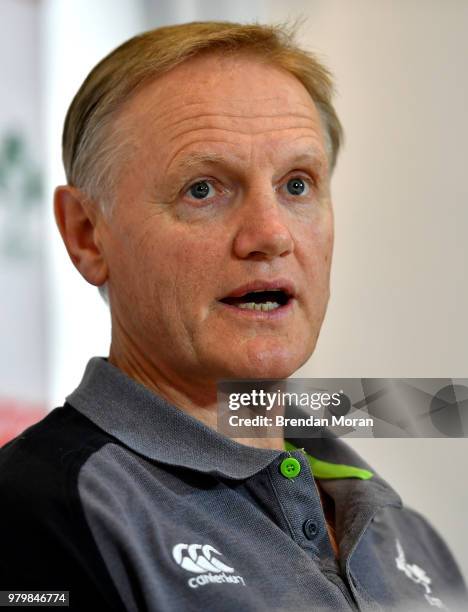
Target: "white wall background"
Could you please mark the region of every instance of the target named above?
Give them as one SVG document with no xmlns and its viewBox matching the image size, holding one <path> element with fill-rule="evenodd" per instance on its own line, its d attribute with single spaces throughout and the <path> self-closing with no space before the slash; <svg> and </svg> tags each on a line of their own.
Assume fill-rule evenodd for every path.
<svg viewBox="0 0 468 612">
<path fill-rule="evenodd" d="M 49 206 L 47 213 L 47 259 L 49 279 L 48 311 L 50 323 L 48 348 L 49 352 L 48 403 L 51 408 L 63 404 L 66 395 L 77 386 L 90 355 L 107 354 L 110 341 L 110 320 L 108 310 L 95 287 L 87 284 L 75 269 L 69 258 L 55 224 L 52 205 L 54 187 L 65 182 L 61 156 L 61 135 L 66 112 L 73 97 L 91 68 L 103 57 L 119 44 L 145 28 L 144 3 L 137 0 L 66 0 L 43 0 L 41 6 L 42 78 L 46 140 L 46 189 Z"/>
<path fill-rule="evenodd" d="M 167 23 L 210 18 L 278 20 L 301 13 L 309 18 L 300 39 L 320 54 L 336 76 L 339 93 L 336 104 L 346 131 L 346 143 L 333 182 L 336 217 L 336 243 L 330 307 L 316 353 L 297 375 L 327 377 L 468 377 L 466 353 L 468 291 L 465 268 L 468 252 L 465 236 L 468 221 L 466 163 L 468 88 L 466 62 L 468 55 L 468 2 L 453 0 L 308 0 L 231 3 L 221 2 L 92 0 L 44 0 L 43 26 L 45 101 L 48 131 L 48 189 L 62 180 L 59 159 L 60 130 L 68 103 L 88 70 L 110 49 L 139 30 Z M 468 536 L 464 527 L 468 509 L 467 479 L 465 471 L 468 440 L 356 440 L 351 443 L 398 489 L 409 504 L 425 513 L 448 541 L 468 578 Z M 87 286 L 69 262 L 50 217 L 49 230 L 51 285 L 50 316 L 53 328 L 50 406 L 59 405 L 78 381 L 89 355 L 107 354 L 109 337 L 107 313 L 95 289 Z"/>
<path fill-rule="evenodd" d="M 0 397 L 6 401 L 12 399 L 40 406 L 45 399 L 46 383 L 45 347 L 46 343 L 45 316 L 44 265 L 40 235 L 41 215 L 38 200 L 28 213 L 20 212 L 17 195 L 25 178 L 25 165 L 21 166 L 4 176 L 0 188 L 0 291 Z M 0 145 L 3 149 L 5 138 L 11 135 L 21 137 L 29 163 L 36 170 L 40 170 L 42 132 L 40 117 L 40 84 L 38 76 L 38 9 L 32 3 L 3 0 L 0 6 L 0 78 L 1 84 L 0 107 Z M 28 222 L 29 233 L 25 253 L 16 255 L 5 252 L 3 247 L 7 238 L 17 235 L 14 226 Z M 22 44 L 18 46 L 18 32 L 23 32 Z M 28 232 L 22 231 L 18 236 L 23 236 Z"/>
</svg>

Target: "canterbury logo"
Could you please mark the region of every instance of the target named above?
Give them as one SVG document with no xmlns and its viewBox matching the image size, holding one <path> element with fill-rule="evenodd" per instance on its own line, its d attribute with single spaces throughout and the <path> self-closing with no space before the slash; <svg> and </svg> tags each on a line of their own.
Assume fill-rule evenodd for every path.
<svg viewBox="0 0 468 612">
<path fill-rule="evenodd" d="M 213 572 L 217 573 L 226 572 L 233 573 L 235 569 L 225 564 L 213 555 L 221 555 L 221 553 L 212 546 L 208 544 L 203 545 L 199 544 L 191 544 L 179 543 L 173 547 L 172 552 L 173 557 L 176 563 L 187 571 L 200 574 L 208 572 Z"/>
</svg>

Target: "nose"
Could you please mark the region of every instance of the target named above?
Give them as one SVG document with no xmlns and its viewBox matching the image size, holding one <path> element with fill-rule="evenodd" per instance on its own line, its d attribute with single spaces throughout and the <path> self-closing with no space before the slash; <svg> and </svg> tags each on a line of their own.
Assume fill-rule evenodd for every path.
<svg viewBox="0 0 468 612">
<path fill-rule="evenodd" d="M 235 236 L 233 247 L 236 256 L 243 259 L 249 259 L 268 260 L 287 255 L 294 251 L 294 242 L 288 225 L 287 212 L 277 200 L 274 193 L 257 192 L 246 196 L 239 211 L 239 228 Z"/>
</svg>

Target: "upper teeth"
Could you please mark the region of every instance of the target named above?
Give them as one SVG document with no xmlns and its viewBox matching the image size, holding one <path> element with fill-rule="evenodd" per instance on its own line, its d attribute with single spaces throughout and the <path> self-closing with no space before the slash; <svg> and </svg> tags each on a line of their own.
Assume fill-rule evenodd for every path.
<svg viewBox="0 0 468 612">
<path fill-rule="evenodd" d="M 236 305 L 242 309 L 249 309 L 261 311 L 269 311 L 278 308 L 280 304 L 276 302 L 269 302 L 261 303 L 249 302 L 244 303 L 240 303 Z"/>
</svg>

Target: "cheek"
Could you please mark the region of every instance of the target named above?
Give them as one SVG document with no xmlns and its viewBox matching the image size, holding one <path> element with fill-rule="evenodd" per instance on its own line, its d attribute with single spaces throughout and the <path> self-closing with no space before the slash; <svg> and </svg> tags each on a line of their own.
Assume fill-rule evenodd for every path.
<svg viewBox="0 0 468 612">
<path fill-rule="evenodd" d="M 198 302 L 206 303 L 207 292 L 212 293 L 222 264 L 219 238 L 207 235 L 188 227 L 159 227 L 157 233 L 151 233 L 144 242 L 144 247 L 138 258 L 141 262 L 142 269 L 146 278 L 148 297 L 150 304 L 157 304 L 173 318 L 176 311 L 181 316 L 197 307 Z"/>
<path fill-rule="evenodd" d="M 307 277 L 312 279 L 316 282 L 321 279 L 327 281 L 329 277 L 333 250 L 333 245 L 334 239 L 332 218 L 328 217 L 321 223 L 312 225 L 307 228 L 303 228 L 298 256 L 303 259 L 303 263 Z"/>
<path fill-rule="evenodd" d="M 110 281 L 114 289 L 115 296 L 121 308 L 128 312 L 133 312 L 136 319 L 147 315 L 149 311 L 157 309 L 161 304 L 153 300 L 164 294 L 167 289 L 163 273 L 165 269 L 164 246 L 160 244 L 159 236 L 153 235 L 148 229 L 137 231 L 144 223 L 122 217 L 116 220 L 110 252 Z M 155 290 L 156 285 L 160 285 L 161 292 Z M 156 283 L 155 279 L 160 279 L 161 283 Z"/>
<path fill-rule="evenodd" d="M 323 257 L 324 264 L 330 269 L 332 258 L 334 242 L 334 237 L 333 230 L 332 228 L 324 242 Z"/>
</svg>

